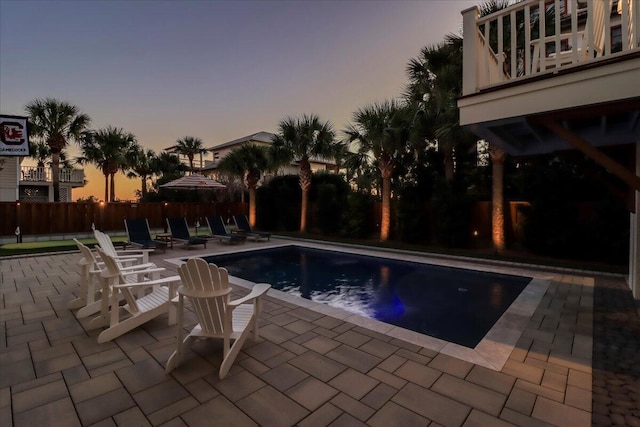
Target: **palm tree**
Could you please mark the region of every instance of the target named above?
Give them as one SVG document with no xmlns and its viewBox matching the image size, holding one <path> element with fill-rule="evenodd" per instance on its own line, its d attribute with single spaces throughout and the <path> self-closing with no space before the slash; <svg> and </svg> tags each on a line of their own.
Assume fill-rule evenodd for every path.
<svg viewBox="0 0 640 427">
<path fill-rule="evenodd" d="M 411 59 L 406 68 L 407 74 L 410 82 L 405 95 L 412 103 L 424 103 L 424 113 L 421 117 L 429 123 L 430 134 L 423 136 L 428 139 L 433 138 L 437 140 L 439 149 L 443 152 L 445 171 L 445 177 L 448 181 L 452 180 L 455 172 L 455 160 L 454 155 L 456 150 L 466 149 L 477 140 L 471 133 L 459 125 L 459 111 L 457 105 L 457 99 L 462 93 L 462 37 L 451 34 L 446 36 L 444 41 L 436 45 L 427 46 L 422 49 L 418 58 Z"/>
<path fill-rule="evenodd" d="M 274 138 L 272 147 L 273 153 L 281 153 L 276 156 L 282 160 L 282 153 L 288 153 L 289 158 L 299 160 L 299 182 L 302 192 L 300 232 L 306 232 L 306 220 L 308 208 L 308 193 L 311 185 L 312 173 L 309 160 L 312 157 L 330 157 L 333 153 L 335 133 L 330 122 L 322 122 L 318 116 L 313 114 L 304 114 L 298 119 L 290 117 L 280 121 L 278 133 Z"/>
<path fill-rule="evenodd" d="M 154 173 L 153 164 L 156 155 L 154 151 L 150 149 L 146 150 L 138 145 L 134 158 L 131 159 L 130 166 L 130 172 L 126 175 L 130 178 L 140 178 L 141 182 L 141 188 L 140 197 L 144 200 L 148 192 L 147 181 L 151 178 Z"/>
<path fill-rule="evenodd" d="M 246 176 L 247 185 L 249 192 L 249 222 L 252 228 L 255 226 L 256 218 L 256 205 L 255 198 L 256 188 L 262 172 L 269 168 L 269 159 L 268 148 L 252 144 L 244 144 L 235 148 L 226 156 L 220 161 L 219 166 L 220 169 L 234 175 L 238 176 L 242 179 Z"/>
<path fill-rule="evenodd" d="M 382 207 L 380 237 L 380 241 L 386 241 L 389 235 L 390 221 L 391 178 L 399 158 L 408 148 L 409 134 L 411 122 L 411 116 L 409 107 L 396 101 L 387 101 L 368 105 L 355 112 L 353 118 L 355 124 L 351 124 L 344 132 L 351 143 L 356 143 L 361 154 L 371 153 L 376 163 L 382 178 Z"/>
<path fill-rule="evenodd" d="M 107 126 L 106 128 L 91 132 L 87 134 L 81 148 L 83 152 L 84 156 L 78 158 L 77 162 L 81 164 L 90 163 L 94 164 L 101 170 L 105 177 L 105 201 L 115 201 L 115 175 L 119 170 L 124 171 L 128 169 L 132 158 L 135 158 L 136 152 L 139 148 L 134 135 L 125 131 L 121 128 Z M 110 190 L 109 187 L 109 177 L 110 179 Z"/>
<path fill-rule="evenodd" d="M 163 151 L 151 161 L 151 168 L 158 177 L 154 185 L 154 187 L 180 177 L 184 175 L 187 168 L 180 160 L 177 155 Z"/>
<path fill-rule="evenodd" d="M 183 138 L 176 141 L 175 152 L 179 154 L 187 157 L 189 161 L 189 167 L 190 171 L 194 172 L 194 166 L 193 164 L 195 155 L 200 155 L 206 153 L 208 150 L 203 147 L 203 141 L 199 138 L 189 136 Z"/>
<path fill-rule="evenodd" d="M 51 98 L 36 99 L 27 104 L 25 109 L 30 119 L 29 123 L 31 136 L 41 137 L 51 149 L 53 194 L 54 201 L 60 201 L 59 171 L 60 155 L 69 140 L 80 142 L 90 122 L 89 116 L 80 112 L 78 108 L 68 103 Z"/>
</svg>

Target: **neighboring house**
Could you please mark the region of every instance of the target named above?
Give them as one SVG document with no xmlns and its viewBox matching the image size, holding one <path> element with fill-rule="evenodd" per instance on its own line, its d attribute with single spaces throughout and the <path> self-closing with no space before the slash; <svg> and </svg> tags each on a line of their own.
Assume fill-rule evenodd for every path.
<svg viewBox="0 0 640 427">
<path fill-rule="evenodd" d="M 563 150 L 579 150 L 615 174 L 627 184 L 634 199 L 630 217 L 630 263 L 629 284 L 636 299 L 640 298 L 640 10 L 638 0 L 601 0 L 578 3 L 572 0 L 546 3 L 547 15 L 539 13 L 540 0 L 524 0 L 502 11 L 480 18 L 476 7 L 463 11 L 463 95 L 458 102 L 461 124 L 490 143 L 501 147 L 513 156 L 528 156 Z M 554 34 L 543 39 L 545 48 L 541 48 L 539 33 Z M 520 28 L 522 32 L 515 41 L 513 36 Z M 556 31 L 540 31 L 545 26 Z M 620 149 L 627 155 L 616 156 Z M 561 4 L 557 11 L 553 5 Z"/>
<path fill-rule="evenodd" d="M 262 131 L 249 135 L 230 141 L 214 146 L 208 149 L 212 154 L 212 160 L 207 160 L 202 170 L 203 174 L 215 177 L 217 174 L 217 170 L 220 160 L 228 154 L 235 148 L 243 144 L 248 143 L 267 147 L 271 146 L 274 134 L 269 132 Z M 336 171 L 336 162 L 332 159 L 311 158 L 310 163 L 312 172 L 323 171 Z M 290 165 L 280 168 L 277 175 L 298 174 L 299 170 L 299 166 L 298 162 L 294 160 Z"/>
<path fill-rule="evenodd" d="M 4 162 L 0 167 L 0 201 L 5 202 L 25 201 L 38 202 L 53 202 L 53 186 L 50 167 L 41 168 L 34 166 L 21 166 L 24 157 L 3 157 Z M 84 170 L 70 169 L 60 168 L 60 202 L 72 202 L 72 189 L 85 186 Z"/>
</svg>

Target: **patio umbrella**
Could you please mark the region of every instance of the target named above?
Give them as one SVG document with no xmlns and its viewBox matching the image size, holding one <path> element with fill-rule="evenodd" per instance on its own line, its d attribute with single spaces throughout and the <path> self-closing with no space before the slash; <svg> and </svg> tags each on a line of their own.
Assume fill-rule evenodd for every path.
<svg viewBox="0 0 640 427">
<path fill-rule="evenodd" d="M 198 198 L 198 191 L 203 190 L 217 190 L 226 188 L 227 186 L 208 177 L 198 174 L 193 174 L 179 178 L 160 185 L 161 188 L 177 190 L 195 190 L 196 194 L 196 198 Z"/>
<path fill-rule="evenodd" d="M 168 182 L 159 186 L 163 188 L 179 190 L 181 189 L 188 190 L 213 190 L 226 188 L 225 185 L 205 176 L 198 174 L 191 174 Z"/>
</svg>

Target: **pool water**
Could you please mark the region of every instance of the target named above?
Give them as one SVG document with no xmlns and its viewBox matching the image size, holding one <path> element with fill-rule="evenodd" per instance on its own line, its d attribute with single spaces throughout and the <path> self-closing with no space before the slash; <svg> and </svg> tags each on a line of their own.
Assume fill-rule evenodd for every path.
<svg viewBox="0 0 640 427">
<path fill-rule="evenodd" d="M 295 246 L 286 246 L 224 255 L 204 257 L 207 261 L 228 269 L 230 275 L 254 282 L 266 282 L 276 289 L 391 324 L 472 348 L 476 346 L 527 285 L 532 278 L 483 272 L 332 251 L 306 248 Z"/>
</svg>

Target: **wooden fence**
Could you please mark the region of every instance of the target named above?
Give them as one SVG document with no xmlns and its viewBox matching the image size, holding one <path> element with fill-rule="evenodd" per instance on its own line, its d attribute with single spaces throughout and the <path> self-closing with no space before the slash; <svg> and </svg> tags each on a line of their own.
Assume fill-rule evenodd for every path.
<svg viewBox="0 0 640 427">
<path fill-rule="evenodd" d="M 226 218 L 235 214 L 247 214 L 248 208 L 247 203 L 180 203 L 176 202 L 162 203 L 91 203 L 61 202 L 55 203 L 45 202 L 41 203 L 29 202 L 0 202 L 0 236 L 13 236 L 18 225 L 23 236 L 33 235 L 91 233 L 93 223 L 96 229 L 110 232 L 124 231 L 124 218 L 133 219 L 147 218 L 151 229 L 162 229 L 166 227 L 165 217 L 185 217 L 191 227 L 197 219 L 205 226 L 204 217 L 220 215 Z"/>
<path fill-rule="evenodd" d="M 197 203 L 186 202 L 150 203 L 71 203 L 0 202 L 0 237 L 14 236 L 15 229 L 19 226 L 23 236 L 91 233 L 92 223 L 97 229 L 109 232 L 124 232 L 124 218 L 147 218 L 152 229 L 166 229 L 165 217 L 185 217 L 190 227 L 198 220 L 205 226 L 204 217 L 220 215 L 227 218 L 235 214 L 248 214 L 248 207 L 247 203 L 211 203 L 207 202 Z M 469 232 L 474 234 L 478 239 L 491 239 L 491 202 L 476 202 L 472 207 L 470 228 Z M 513 241 L 522 219 L 516 206 L 525 202 L 510 202 L 505 205 L 505 233 L 508 241 Z M 372 219 L 374 226 L 380 222 L 380 203 L 374 205 Z M 309 229 L 315 228 L 318 220 L 317 215 L 312 205 L 309 220 Z"/>
</svg>

